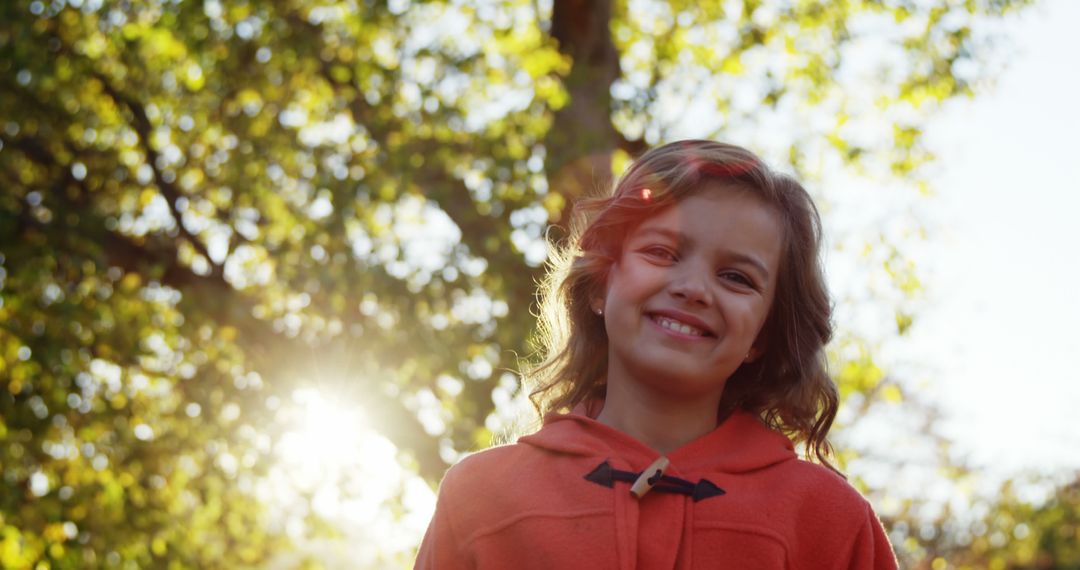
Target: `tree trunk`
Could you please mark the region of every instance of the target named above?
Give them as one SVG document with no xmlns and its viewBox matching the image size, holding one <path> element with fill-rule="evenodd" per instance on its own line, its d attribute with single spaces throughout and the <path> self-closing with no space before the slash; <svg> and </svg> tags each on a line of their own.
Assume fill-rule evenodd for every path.
<svg viewBox="0 0 1080 570">
<path fill-rule="evenodd" d="M 619 56 L 610 34 L 611 0 L 554 0 L 550 36 L 558 42 L 560 52 L 573 58 L 571 70 L 564 82 L 571 102 L 555 113 L 553 125 L 546 138 L 547 170 L 552 188 L 572 201 L 607 185 L 611 177 L 611 155 L 620 145 L 621 137 L 611 122 L 611 86 L 620 74 Z"/>
</svg>

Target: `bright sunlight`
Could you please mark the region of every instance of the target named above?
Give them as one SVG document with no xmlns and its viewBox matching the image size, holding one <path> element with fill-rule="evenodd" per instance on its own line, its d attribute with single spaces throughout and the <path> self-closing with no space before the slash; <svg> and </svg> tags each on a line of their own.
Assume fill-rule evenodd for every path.
<svg viewBox="0 0 1080 570">
<path fill-rule="evenodd" d="M 279 416 L 289 428 L 275 443 L 277 460 L 256 492 L 270 506 L 272 518 L 297 545 L 296 551 L 276 560 L 273 567 L 284 568 L 293 567 L 309 556 L 331 567 L 404 568 L 412 561 L 412 549 L 422 536 L 434 508 L 434 494 L 426 483 L 401 465 L 396 447 L 367 424 L 360 403 L 313 388 L 294 390 L 290 400 L 282 405 Z M 319 526 L 340 529 L 341 536 L 312 538 Z"/>
</svg>

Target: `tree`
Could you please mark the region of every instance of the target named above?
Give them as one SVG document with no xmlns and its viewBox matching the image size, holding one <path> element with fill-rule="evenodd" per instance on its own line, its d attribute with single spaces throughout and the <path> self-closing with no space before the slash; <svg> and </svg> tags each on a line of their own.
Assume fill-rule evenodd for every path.
<svg viewBox="0 0 1080 570">
<path fill-rule="evenodd" d="M 790 2 L 524 1 L 189 2 L 73 0 L 50 2 L 18 0 L 0 5 L 0 358 L 3 495 L 0 499 L 4 565 L 162 564 L 229 566 L 264 563 L 286 547 L 284 531 L 266 525 L 253 485 L 270 466 L 282 426 L 279 413 L 295 389 L 314 384 L 356 402 L 424 477 L 435 481 L 455 454 L 490 440 L 495 393 L 514 393 L 516 357 L 528 355 L 535 284 L 541 275 L 546 229 L 567 219 L 569 207 L 647 146 L 681 135 L 740 138 L 813 181 L 829 163 L 917 178 L 930 155 L 920 144 L 921 124 L 938 102 L 970 93 L 988 44 L 978 25 L 1025 3 L 1019 0 Z M 843 376 L 845 394 L 880 393 L 890 385 L 866 357 Z M 903 297 L 918 283 L 897 245 L 885 240 L 881 265 Z M 796 123 L 782 134 L 762 125 L 783 116 Z M 911 315 L 901 306 L 896 319 L 902 334 Z"/>
<path fill-rule="evenodd" d="M 968 472 L 960 474 L 960 479 L 969 484 L 969 496 L 961 508 L 946 503 L 933 517 L 911 512 L 919 505 L 908 505 L 902 514 L 891 521 L 892 539 L 901 550 L 905 567 L 924 569 L 1040 568 L 1080 568 L 1080 551 L 1077 540 L 1080 527 L 1080 490 L 1074 475 L 1071 481 L 1061 482 L 1042 474 L 1019 476 L 1001 483 L 992 494 L 980 495 L 971 492 L 970 485 L 977 474 Z"/>
</svg>

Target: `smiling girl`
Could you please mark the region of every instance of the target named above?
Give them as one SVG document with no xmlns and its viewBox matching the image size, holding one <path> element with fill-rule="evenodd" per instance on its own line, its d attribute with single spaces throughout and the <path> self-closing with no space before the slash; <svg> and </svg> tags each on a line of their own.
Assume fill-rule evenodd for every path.
<svg viewBox="0 0 1080 570">
<path fill-rule="evenodd" d="M 771 568 L 844 569 L 896 568 L 895 557 L 874 511 L 829 462 L 828 432 L 838 409 L 837 389 L 826 371 L 824 348 L 831 335 L 831 307 L 819 262 L 820 218 L 806 191 L 792 178 L 773 172 L 748 150 L 722 143 L 692 140 L 669 144 L 644 153 L 617 183 L 611 196 L 579 204 L 583 224 L 555 256 L 543 296 L 540 328 L 546 359 L 526 377 L 534 386 L 532 398 L 544 416 L 543 428 L 515 443 L 472 455 L 449 470 L 441 486 L 435 515 L 417 557 L 416 568 L 599 568 L 640 569 Z M 803 444 L 808 458 L 798 459 L 792 441 Z"/>
</svg>

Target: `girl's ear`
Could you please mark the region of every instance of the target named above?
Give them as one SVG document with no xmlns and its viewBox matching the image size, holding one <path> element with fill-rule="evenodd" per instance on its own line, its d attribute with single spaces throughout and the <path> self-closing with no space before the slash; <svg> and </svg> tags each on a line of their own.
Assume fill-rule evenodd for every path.
<svg viewBox="0 0 1080 570">
<path fill-rule="evenodd" d="M 768 340 L 770 327 L 767 318 L 766 322 L 759 331 L 751 347 L 744 358 L 744 363 L 750 363 L 754 362 L 763 356 L 766 352 L 768 344 Z"/>
<path fill-rule="evenodd" d="M 593 313 L 597 315 L 603 315 L 603 308 L 606 302 L 601 298 L 591 300 L 590 307 Z"/>
<path fill-rule="evenodd" d="M 759 337 L 755 342 L 747 353 L 744 359 L 744 363 L 753 363 L 765 353 L 765 340 Z"/>
</svg>

